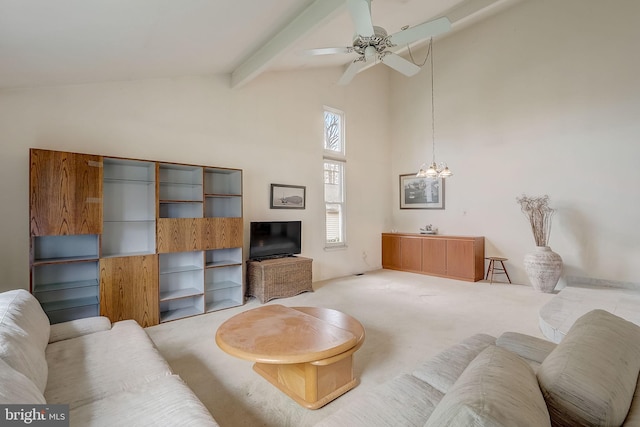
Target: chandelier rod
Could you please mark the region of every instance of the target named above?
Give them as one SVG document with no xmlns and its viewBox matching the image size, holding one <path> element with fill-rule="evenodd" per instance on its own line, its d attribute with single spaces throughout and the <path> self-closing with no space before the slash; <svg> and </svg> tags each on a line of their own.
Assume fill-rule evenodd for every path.
<svg viewBox="0 0 640 427">
<path fill-rule="evenodd" d="M 434 99 L 434 77 L 433 54 L 433 50 L 432 46 L 433 38 L 430 38 L 429 49 L 428 54 L 430 58 L 431 78 L 431 107 L 432 129 L 432 160 L 435 164 L 436 159 L 435 156 L 435 122 Z"/>
</svg>

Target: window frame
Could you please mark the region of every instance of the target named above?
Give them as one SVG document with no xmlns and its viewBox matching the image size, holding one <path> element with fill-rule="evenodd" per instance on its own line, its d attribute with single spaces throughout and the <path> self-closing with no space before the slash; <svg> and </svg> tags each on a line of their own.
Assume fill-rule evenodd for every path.
<svg viewBox="0 0 640 427">
<path fill-rule="evenodd" d="M 327 157 L 340 159 L 346 161 L 346 149 L 345 144 L 346 140 L 345 135 L 345 114 L 343 111 L 327 106 L 323 106 L 323 142 L 324 156 Z M 325 117 L 326 113 L 330 113 L 340 117 L 341 126 L 340 129 L 340 145 L 341 151 L 328 149 L 326 146 L 326 119 Z"/>
<path fill-rule="evenodd" d="M 324 153 L 322 161 L 323 167 L 323 188 L 324 210 L 324 241 L 325 249 L 342 248 L 347 246 L 347 234 L 346 219 L 347 215 L 346 170 L 347 159 L 346 158 L 346 135 L 345 114 L 343 111 L 327 106 L 323 106 L 323 149 Z M 340 181 L 342 197 L 342 202 L 333 202 L 327 201 L 326 185 L 325 178 L 325 162 L 332 162 L 340 164 L 341 168 L 341 172 Z M 340 151 L 336 150 L 327 149 L 327 140 L 326 113 L 334 114 L 340 117 Z M 327 239 L 328 225 L 327 217 L 329 209 L 329 205 L 339 205 L 339 232 L 342 238 L 340 242 L 331 242 Z"/>
</svg>

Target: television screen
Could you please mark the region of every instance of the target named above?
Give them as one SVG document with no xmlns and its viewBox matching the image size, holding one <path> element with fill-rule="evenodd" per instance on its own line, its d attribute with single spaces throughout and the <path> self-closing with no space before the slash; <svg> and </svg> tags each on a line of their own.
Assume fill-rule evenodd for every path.
<svg viewBox="0 0 640 427">
<path fill-rule="evenodd" d="M 273 221 L 271 222 L 251 222 L 250 233 L 250 248 L 249 259 L 260 259 L 278 257 L 283 257 L 301 253 L 301 221 Z"/>
</svg>

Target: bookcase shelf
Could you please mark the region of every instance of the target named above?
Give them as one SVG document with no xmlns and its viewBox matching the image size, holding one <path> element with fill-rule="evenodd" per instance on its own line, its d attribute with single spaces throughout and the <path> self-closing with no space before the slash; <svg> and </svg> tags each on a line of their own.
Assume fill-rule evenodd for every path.
<svg viewBox="0 0 640 427">
<path fill-rule="evenodd" d="M 167 301 L 200 295 L 202 295 L 202 291 L 198 289 L 194 288 L 185 288 L 183 289 L 172 290 L 161 292 L 160 295 L 160 301 Z"/>
<path fill-rule="evenodd" d="M 208 264 L 218 264 L 217 266 L 205 269 L 205 297 L 207 304 L 207 310 L 210 311 L 212 307 L 223 306 L 232 306 L 241 305 L 244 297 L 242 282 L 242 276 L 243 272 L 242 261 L 238 262 L 234 258 L 237 254 L 234 249 L 223 249 L 217 250 L 207 251 L 206 259 L 212 261 Z M 223 258 L 231 256 L 231 260 L 222 261 Z"/>
<path fill-rule="evenodd" d="M 242 175 L 241 171 L 236 169 L 216 168 L 205 168 L 204 183 L 205 193 L 208 194 L 231 195 L 242 195 Z"/>
<path fill-rule="evenodd" d="M 103 187 L 104 195 L 104 219 L 102 241 L 102 255 L 107 257 L 128 256 L 135 254 L 150 254 L 155 253 L 155 164 L 151 162 L 122 159 L 107 159 L 103 159 L 104 179 Z"/>
<path fill-rule="evenodd" d="M 47 311 L 48 318 L 52 324 L 74 320 L 82 318 L 100 316 L 100 307 L 99 303 L 94 304 L 74 306 L 66 309 L 52 310 Z"/>
<path fill-rule="evenodd" d="M 71 256 L 67 257 L 63 257 L 43 259 L 33 261 L 32 266 L 36 266 L 52 264 L 65 264 L 95 260 L 96 260 L 97 262 L 98 258 L 93 256 Z"/>
<path fill-rule="evenodd" d="M 82 298 L 68 299 L 46 302 L 42 302 L 41 304 L 45 312 L 49 312 L 61 310 L 65 310 L 73 308 L 77 308 L 85 306 L 96 306 L 100 303 L 97 296 L 89 296 Z"/>
<path fill-rule="evenodd" d="M 204 255 L 202 251 L 178 252 L 159 255 L 160 287 L 160 321 L 174 320 L 178 318 L 204 313 L 203 301 L 204 265 Z"/>
<path fill-rule="evenodd" d="M 97 279 L 90 279 L 88 280 L 82 280 L 66 282 L 53 283 L 38 285 L 36 286 L 35 293 L 39 293 L 61 291 L 74 289 L 81 288 L 93 287 L 97 288 L 99 284 Z"/>
<path fill-rule="evenodd" d="M 217 300 L 207 301 L 206 306 L 206 313 L 220 310 L 239 306 L 243 304 L 243 300 L 229 299 L 223 299 L 221 300 Z"/>
<path fill-rule="evenodd" d="M 160 321 L 163 322 L 171 321 L 204 313 L 204 295 L 196 295 L 187 297 L 169 300 L 160 302 Z"/>
<path fill-rule="evenodd" d="M 99 255 L 98 235 L 92 234 L 84 235 L 39 236 L 33 238 L 32 244 L 33 252 L 33 264 L 82 261 L 94 259 L 98 259 Z"/>
<path fill-rule="evenodd" d="M 160 217 L 188 217 L 186 213 L 180 214 L 181 209 L 189 209 L 189 206 L 198 202 L 201 204 L 203 200 L 203 167 L 172 164 L 159 164 L 159 196 L 160 204 L 171 204 L 174 208 L 170 213 L 161 208 Z M 202 209 L 200 206 L 200 215 L 190 217 L 202 217 Z M 187 202 L 189 205 L 181 205 L 176 202 Z"/>
<path fill-rule="evenodd" d="M 32 264 L 32 290 L 34 295 L 40 302 L 45 312 L 49 317 L 51 322 L 73 320 L 74 316 L 83 311 L 83 306 L 99 305 L 98 268 L 98 235 L 64 235 L 62 236 L 39 236 L 32 238 L 32 246 L 34 257 Z"/>
<path fill-rule="evenodd" d="M 194 218 L 203 217 L 203 201 L 188 201 L 184 200 L 180 201 L 176 200 L 160 200 L 159 205 L 159 218 Z"/>
<path fill-rule="evenodd" d="M 242 198 L 239 196 L 221 196 L 217 195 L 215 196 L 206 196 L 205 201 L 205 216 L 210 217 L 242 217 Z"/>
</svg>

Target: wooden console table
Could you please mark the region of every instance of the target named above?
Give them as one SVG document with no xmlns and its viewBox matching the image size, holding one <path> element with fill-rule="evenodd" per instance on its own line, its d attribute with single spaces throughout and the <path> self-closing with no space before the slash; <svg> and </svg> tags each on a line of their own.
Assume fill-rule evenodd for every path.
<svg viewBox="0 0 640 427">
<path fill-rule="evenodd" d="M 412 272 L 475 282 L 484 279 L 484 236 L 461 236 L 429 235 L 405 233 L 382 233 L 382 264 L 383 268 Z"/>
<path fill-rule="evenodd" d="M 287 257 L 258 261 L 247 261 L 247 295 L 256 297 L 263 303 L 275 298 L 282 298 L 294 296 L 304 292 L 313 291 L 312 284 L 312 259 L 301 257 Z"/>
</svg>

